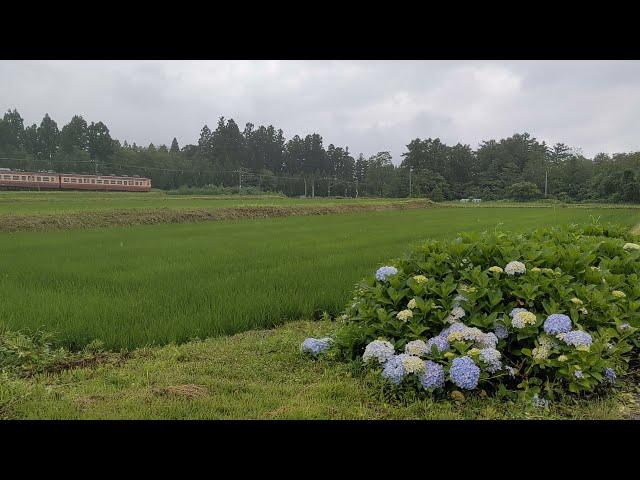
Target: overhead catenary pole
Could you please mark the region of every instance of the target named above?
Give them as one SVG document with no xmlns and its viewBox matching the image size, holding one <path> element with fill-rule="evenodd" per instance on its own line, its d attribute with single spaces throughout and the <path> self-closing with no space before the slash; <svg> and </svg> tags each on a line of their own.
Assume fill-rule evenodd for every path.
<svg viewBox="0 0 640 480">
<path fill-rule="evenodd" d="M 411 198 L 412 194 L 412 174 L 410 166 L 409 168 L 409 198 Z"/>
<path fill-rule="evenodd" d="M 544 194 L 546 198 L 547 197 L 548 187 L 548 170 L 545 170 L 545 190 Z"/>
</svg>

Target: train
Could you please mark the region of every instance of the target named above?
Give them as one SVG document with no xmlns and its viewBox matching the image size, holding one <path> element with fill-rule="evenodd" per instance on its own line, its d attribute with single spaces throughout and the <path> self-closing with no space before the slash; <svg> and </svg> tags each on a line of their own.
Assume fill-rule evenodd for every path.
<svg viewBox="0 0 640 480">
<path fill-rule="evenodd" d="M 25 172 L 6 169 L 0 169 L 0 188 L 56 190 L 84 190 L 109 191 L 149 192 L 151 188 L 151 179 L 135 176 L 95 175 L 42 172 Z"/>
</svg>

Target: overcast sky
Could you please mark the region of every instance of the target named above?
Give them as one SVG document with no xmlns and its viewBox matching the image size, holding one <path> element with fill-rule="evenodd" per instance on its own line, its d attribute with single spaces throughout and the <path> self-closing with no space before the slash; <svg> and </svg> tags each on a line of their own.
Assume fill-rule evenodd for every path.
<svg viewBox="0 0 640 480">
<path fill-rule="evenodd" d="M 550 144 L 560 142 L 581 149 L 585 155 L 640 150 L 640 62 L 636 61 L 0 61 L 0 109 L 18 108 L 27 125 L 39 122 L 47 111 L 60 128 L 78 113 L 88 121 L 105 121 L 113 137 L 142 145 L 169 144 L 175 135 L 181 145 L 196 143 L 203 124 L 214 130 L 219 117 L 233 118 L 242 130 L 247 122 L 282 127 L 286 138 L 316 132 L 323 136 L 324 145 L 348 146 L 353 155 L 389 150 L 398 164 L 408 142 L 414 138 L 438 137 L 447 144 L 464 143 L 476 148 L 481 141 L 526 131 Z"/>
</svg>

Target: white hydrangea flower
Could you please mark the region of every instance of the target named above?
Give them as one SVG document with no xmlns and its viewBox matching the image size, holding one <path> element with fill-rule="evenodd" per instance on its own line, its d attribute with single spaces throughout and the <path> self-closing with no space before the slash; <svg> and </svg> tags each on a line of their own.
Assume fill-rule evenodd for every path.
<svg viewBox="0 0 640 480">
<path fill-rule="evenodd" d="M 383 340 L 375 340 L 368 344 L 366 347 L 362 358 L 365 363 L 367 363 L 372 360 L 376 360 L 379 364 L 383 364 L 395 355 L 395 350 L 393 346 L 390 342 Z"/>
<path fill-rule="evenodd" d="M 427 281 L 427 277 L 423 275 L 415 275 L 417 276 L 413 276 L 413 278 L 416 283 L 421 284 L 425 283 Z"/>
<path fill-rule="evenodd" d="M 512 327 L 520 329 L 524 328 L 528 325 L 534 325 L 536 321 L 536 316 L 532 313 L 525 310 L 524 311 L 520 311 L 516 313 L 513 317 L 512 322 Z"/>
<path fill-rule="evenodd" d="M 540 346 L 533 348 L 532 353 L 533 358 L 538 359 L 547 359 L 550 353 L 550 349 L 544 345 L 540 345 Z"/>
<path fill-rule="evenodd" d="M 425 363 L 420 357 L 413 355 L 406 355 L 402 360 L 402 364 L 406 372 L 410 374 L 412 373 L 416 374 L 423 373 L 426 368 Z"/>
<path fill-rule="evenodd" d="M 416 340 L 408 342 L 405 346 L 405 353 L 411 355 L 418 356 L 422 356 L 427 354 L 429 350 L 425 342 L 421 340 Z"/>
<path fill-rule="evenodd" d="M 396 314 L 397 318 L 402 321 L 405 322 L 413 317 L 413 312 L 410 310 L 406 309 L 401 311 Z"/>
<path fill-rule="evenodd" d="M 412 298 L 408 303 L 407 307 L 410 309 L 414 309 L 418 306 L 417 305 L 415 298 Z"/>
<path fill-rule="evenodd" d="M 512 261 L 507 264 L 504 270 L 507 274 L 512 276 L 516 274 L 523 274 L 526 272 L 526 268 L 524 264 L 524 263 L 517 261 Z"/>
</svg>

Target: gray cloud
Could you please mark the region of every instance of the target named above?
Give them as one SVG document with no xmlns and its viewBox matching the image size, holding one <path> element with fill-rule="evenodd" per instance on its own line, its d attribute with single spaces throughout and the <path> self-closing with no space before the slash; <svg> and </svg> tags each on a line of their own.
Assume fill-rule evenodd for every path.
<svg viewBox="0 0 640 480">
<path fill-rule="evenodd" d="M 245 123 L 270 124 L 283 129 L 287 138 L 314 132 L 321 133 L 326 144 L 347 145 L 354 155 L 361 152 L 367 155 L 389 149 L 397 163 L 411 138 L 439 137 L 447 143 L 463 142 L 475 148 L 481 141 L 525 131 L 550 144 L 558 142 L 581 148 L 586 155 L 640 150 L 637 126 L 640 122 L 640 61 L 186 61 L 0 61 L 0 109 L 18 108 L 27 124 L 38 123 L 46 111 L 62 126 L 75 114 L 82 114 L 87 121 L 105 121 L 115 138 L 141 144 L 169 144 L 174 135 L 182 145 L 195 142 L 204 123 L 215 129 L 218 117 L 234 118 L 242 129 Z"/>
</svg>

